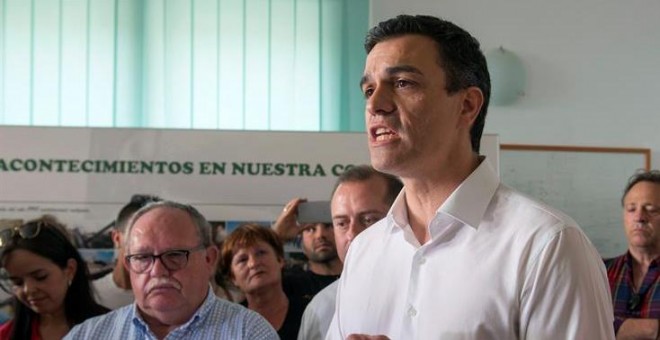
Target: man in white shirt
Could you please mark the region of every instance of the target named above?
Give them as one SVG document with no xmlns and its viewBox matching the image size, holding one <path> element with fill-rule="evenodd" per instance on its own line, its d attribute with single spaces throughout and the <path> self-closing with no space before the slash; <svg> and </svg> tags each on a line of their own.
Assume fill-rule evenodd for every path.
<svg viewBox="0 0 660 340">
<path fill-rule="evenodd" d="M 385 216 L 395 198 L 402 188 L 402 184 L 396 177 L 376 171 L 370 166 L 363 165 L 350 168 L 339 176 L 333 190 L 330 203 L 333 226 L 334 238 L 339 258 L 343 261 L 353 239 L 360 233 L 368 227 Z M 303 340 L 319 340 L 324 339 L 333 316 L 335 308 L 335 301 L 338 282 L 337 280 L 316 294 L 305 310 L 302 319 L 298 339 Z"/>
<path fill-rule="evenodd" d="M 487 160 L 478 154 L 490 93 L 490 82 L 486 62 L 477 40 L 454 24 L 434 17 L 402 15 L 380 23 L 369 32 L 365 44 L 368 55 L 360 85 L 366 99 L 366 122 L 372 167 L 400 177 L 405 186 L 385 218 L 366 230 L 354 240 L 348 252 L 338 287 L 336 310 L 327 339 L 366 339 L 372 336 L 394 339 L 613 339 L 612 308 L 605 271 L 598 253 L 574 221 L 560 212 L 520 194 L 502 184 Z"/>
</svg>

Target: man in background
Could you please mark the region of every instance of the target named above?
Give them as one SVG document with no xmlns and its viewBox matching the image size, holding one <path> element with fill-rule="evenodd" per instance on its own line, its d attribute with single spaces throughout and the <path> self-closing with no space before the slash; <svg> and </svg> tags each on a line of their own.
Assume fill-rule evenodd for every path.
<svg viewBox="0 0 660 340">
<path fill-rule="evenodd" d="M 331 210 L 333 225 L 334 237 L 339 258 L 343 262 L 352 240 L 365 229 L 385 216 L 395 198 L 402 188 L 402 184 L 396 177 L 375 171 L 371 166 L 362 165 L 348 169 L 338 177 L 331 196 Z M 338 281 L 335 281 L 316 295 L 305 309 L 298 336 L 299 340 L 309 340 L 324 339 L 333 316 L 335 308 L 335 303 Z"/>
<path fill-rule="evenodd" d="M 303 253 L 307 259 L 306 269 L 301 269 L 294 266 L 285 270 L 283 278 L 284 289 L 287 294 L 296 294 L 308 301 L 318 292 L 336 280 L 340 275 L 342 268 L 342 263 L 337 255 L 331 215 L 320 217 L 316 223 L 298 223 L 297 218 L 298 207 L 307 200 L 297 197 L 286 204 L 281 214 L 273 225 L 273 229 L 281 237 L 284 242 L 293 240 L 300 235 Z"/>
<path fill-rule="evenodd" d="M 630 178 L 622 196 L 623 218 L 624 231 L 628 240 L 628 252 L 618 257 L 605 260 L 612 297 L 614 304 L 614 329 L 618 339 L 660 339 L 660 269 L 659 265 L 660 249 L 660 171 L 656 170 L 638 172 Z"/>
<path fill-rule="evenodd" d="M 137 194 L 132 196 L 130 200 L 119 212 L 114 223 L 111 233 L 111 237 L 115 248 L 115 257 L 119 260 L 114 263 L 113 270 L 109 273 L 93 282 L 94 286 L 98 293 L 99 297 L 99 303 L 110 309 L 115 309 L 133 303 L 134 298 L 130 283 L 129 274 L 125 268 L 121 260 L 124 256 L 123 239 L 123 234 L 129 221 L 133 214 L 141 208 L 149 203 L 162 200 L 159 197 L 150 195 Z"/>
<path fill-rule="evenodd" d="M 135 296 L 135 305 L 125 306 L 104 315 L 90 319 L 72 329 L 65 339 L 256 339 L 273 340 L 278 339 L 277 334 L 267 321 L 258 314 L 241 306 L 216 297 L 209 284 L 210 277 L 214 273 L 219 250 L 211 241 L 211 226 L 199 212 L 191 206 L 169 201 L 161 201 L 147 205 L 134 214 L 129 223 L 125 234 L 123 263 L 129 271 L 130 282 Z"/>
</svg>

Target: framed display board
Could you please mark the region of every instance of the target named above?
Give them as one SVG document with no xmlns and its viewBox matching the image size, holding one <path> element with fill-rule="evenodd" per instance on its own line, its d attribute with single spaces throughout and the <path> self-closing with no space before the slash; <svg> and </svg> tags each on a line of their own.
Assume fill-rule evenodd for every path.
<svg viewBox="0 0 660 340">
<path fill-rule="evenodd" d="M 544 202 L 564 212 L 576 220 L 604 258 L 612 257 L 623 253 L 627 248 L 627 242 L 622 227 L 621 195 L 630 176 L 640 169 L 649 169 L 651 162 L 651 149 L 539 145 L 500 144 L 500 175 L 504 183 L 528 195 Z"/>
</svg>

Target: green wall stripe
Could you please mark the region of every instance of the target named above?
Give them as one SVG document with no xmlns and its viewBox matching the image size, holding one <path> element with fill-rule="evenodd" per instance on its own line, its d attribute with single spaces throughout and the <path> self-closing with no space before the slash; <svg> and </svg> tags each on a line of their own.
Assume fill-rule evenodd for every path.
<svg viewBox="0 0 660 340">
<path fill-rule="evenodd" d="M 30 81 L 29 118 L 30 125 L 34 125 L 34 66 L 35 60 L 34 55 L 35 37 L 35 0 L 31 0 L 30 27 L 30 69 L 29 73 Z"/>
<path fill-rule="evenodd" d="M 272 105 L 272 93 L 271 89 L 272 81 L 272 76 L 271 72 L 272 68 L 272 0 L 268 0 L 268 36 L 267 40 L 268 48 L 268 54 L 267 58 L 268 62 L 267 71 L 267 125 L 269 130 L 272 126 L 272 111 L 271 113 Z"/>
<path fill-rule="evenodd" d="M 85 75 L 86 79 L 85 92 L 85 117 L 86 122 L 85 126 L 89 126 L 90 124 L 89 116 L 90 114 L 89 110 L 90 106 L 90 69 L 91 71 L 90 62 L 90 47 L 91 35 L 90 31 L 91 23 L 91 0 L 87 0 L 86 17 L 86 70 Z"/>
<path fill-rule="evenodd" d="M 195 112 L 194 107 L 195 81 L 194 83 L 195 75 L 194 51 L 195 43 L 195 31 L 194 27 L 195 17 L 194 13 L 195 11 L 195 0 L 191 0 L 190 5 L 190 112 L 189 116 L 190 120 L 190 128 L 194 128 L 194 114 Z"/>
<path fill-rule="evenodd" d="M 242 87 L 242 109 L 241 107 L 242 114 L 242 118 L 243 122 L 242 127 L 244 130 L 246 127 L 246 114 L 245 110 L 246 106 L 246 79 L 247 69 L 245 60 L 246 58 L 246 42 L 247 36 L 246 32 L 247 28 L 247 0 L 243 0 L 243 8 L 242 12 L 243 16 L 242 29 L 242 53 L 243 57 L 242 70 L 242 80 L 243 78 Z"/>
<path fill-rule="evenodd" d="M 135 105 L 133 105 L 134 110 L 133 114 L 137 116 L 137 119 L 133 119 L 132 122 L 138 121 L 140 127 L 144 127 L 148 126 L 148 119 L 145 113 L 146 109 L 144 106 L 144 96 L 147 92 L 145 88 L 144 79 L 144 68 L 145 64 L 144 55 L 144 39 L 146 27 L 145 20 L 146 16 L 145 13 L 145 1 L 138 1 L 138 11 L 137 16 L 139 19 L 140 26 L 137 30 L 139 36 L 138 37 L 135 42 L 135 49 L 137 53 L 136 57 L 138 61 L 139 68 L 139 72 L 136 72 L 136 80 L 138 84 L 136 88 L 139 89 L 139 94 L 137 97 Z"/>
<path fill-rule="evenodd" d="M 318 52 L 319 56 L 318 71 L 318 84 L 320 92 L 321 92 L 318 98 L 318 105 L 319 119 L 318 130 L 320 131 L 324 130 L 325 114 L 323 104 L 323 59 L 323 31 L 322 0 L 317 0 L 318 8 L 317 14 L 318 26 Z"/>
<path fill-rule="evenodd" d="M 6 29 L 6 13 L 7 9 L 5 0 L 0 0 L 1 3 L 2 13 L 0 29 L 1 30 L 0 35 L 0 76 L 0 96 L 0 124 L 3 124 L 5 121 L 5 94 L 4 96 L 6 82 L 5 71 L 5 53 Z"/>
<path fill-rule="evenodd" d="M 217 9 L 216 32 L 216 38 L 217 42 L 216 49 L 216 70 L 217 74 L 216 83 L 216 128 L 220 128 L 221 124 L 220 109 L 221 102 L 220 97 L 221 62 L 220 64 L 221 42 L 221 5 L 220 0 L 217 0 Z"/>
<path fill-rule="evenodd" d="M 114 18 L 113 55 L 113 73 L 112 96 L 112 126 L 118 126 L 117 113 L 117 105 L 118 75 L 118 27 L 119 23 L 118 19 L 119 15 L 119 5 L 118 0 L 114 0 Z"/>
<path fill-rule="evenodd" d="M 58 21 L 58 85 L 57 104 L 58 120 L 58 126 L 62 126 L 62 85 L 63 83 L 62 78 L 63 48 L 63 0 L 59 0 L 58 11 L 59 20 Z"/>
<path fill-rule="evenodd" d="M 168 79 L 167 75 L 169 74 L 167 71 L 168 54 L 168 50 L 167 21 L 167 0 L 163 0 L 163 28 L 162 28 L 164 40 L 163 45 L 163 93 L 164 103 L 163 107 L 164 119 L 165 125 L 169 120 L 169 116 L 168 107 L 169 109 L 168 100 L 169 97 L 167 92 L 168 86 L 167 88 Z"/>
</svg>

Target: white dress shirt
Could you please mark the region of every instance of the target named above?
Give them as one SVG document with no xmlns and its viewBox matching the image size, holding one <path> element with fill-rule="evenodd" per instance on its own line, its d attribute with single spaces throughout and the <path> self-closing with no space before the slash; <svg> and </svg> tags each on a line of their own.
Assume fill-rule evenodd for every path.
<svg viewBox="0 0 660 340">
<path fill-rule="evenodd" d="M 386 335 L 392 339 L 613 339 L 612 306 L 604 266 L 597 251 L 572 219 L 558 211 L 523 195 L 502 184 L 485 159 L 472 174 L 458 187 L 437 211 L 429 226 L 431 239 L 424 245 L 419 244 L 408 222 L 404 191 L 399 195 L 386 217 L 360 234 L 350 246 L 339 283 L 336 310 L 326 339 L 344 339 L 350 334 Z"/>
<path fill-rule="evenodd" d="M 314 296 L 305 309 L 301 322 L 300 329 L 298 335 L 298 340 L 324 340 L 335 311 L 336 296 L 339 279 L 326 287 Z"/>
</svg>

